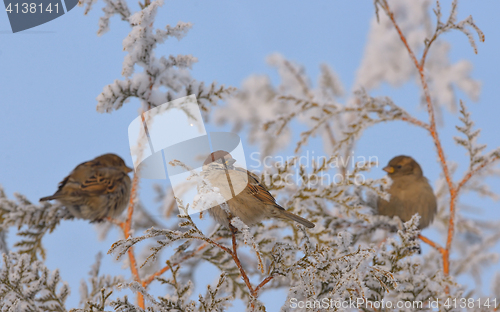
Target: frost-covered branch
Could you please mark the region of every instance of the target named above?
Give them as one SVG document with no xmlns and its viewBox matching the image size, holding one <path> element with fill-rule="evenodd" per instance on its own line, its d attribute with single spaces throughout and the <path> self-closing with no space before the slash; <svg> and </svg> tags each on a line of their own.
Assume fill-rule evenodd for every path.
<svg viewBox="0 0 500 312">
<path fill-rule="evenodd" d="M 66 312 L 65 306 L 65 302 L 69 294 L 69 287 L 65 282 L 59 287 L 60 280 L 59 271 L 50 272 L 40 260 L 31 261 L 29 254 L 12 253 L 7 254 L 3 254 L 3 262 L 0 271 L 0 301 L 2 304 L 2 310 L 7 311 L 17 311 L 21 310 Z"/>
<path fill-rule="evenodd" d="M 90 287 L 82 280 L 80 288 L 80 302 L 85 307 L 82 309 L 76 309 L 72 311 L 79 311 L 83 312 L 88 310 L 103 311 L 107 305 L 107 301 L 115 289 L 126 281 L 120 276 L 100 275 L 100 269 L 102 257 L 102 253 L 96 254 L 96 263 L 91 268 L 89 274 L 88 283 Z"/>
<path fill-rule="evenodd" d="M 17 227 L 19 231 L 16 234 L 22 238 L 15 244 L 21 254 L 28 254 L 32 260 L 36 260 L 40 256 L 45 260 L 45 250 L 42 244 L 42 239 L 47 233 L 51 233 L 61 221 L 73 218 L 67 209 L 58 205 L 54 205 L 46 202 L 39 206 L 34 205 L 24 196 L 20 194 L 15 194 L 16 200 L 8 199 L 2 187 L 0 187 L 0 230 L 3 232 L 7 231 L 9 227 Z"/>
</svg>

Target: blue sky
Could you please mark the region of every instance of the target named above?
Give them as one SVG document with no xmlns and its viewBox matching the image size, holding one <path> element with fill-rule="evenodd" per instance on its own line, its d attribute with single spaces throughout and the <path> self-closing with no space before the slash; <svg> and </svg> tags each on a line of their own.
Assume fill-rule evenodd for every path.
<svg viewBox="0 0 500 312">
<path fill-rule="evenodd" d="M 0 134 L 0 183 L 10 196 L 17 191 L 36 203 L 39 198 L 53 193 L 58 183 L 76 164 L 107 152 L 113 152 L 123 156 L 127 163 L 131 164 L 127 134 L 127 126 L 137 116 L 138 102 L 133 100 L 111 114 L 100 114 L 95 111 L 96 98 L 105 86 L 120 77 L 123 58 L 122 43 L 130 28 L 116 17 L 112 18 L 109 32 L 100 37 L 96 35 L 98 19 L 101 15 L 102 3 L 97 3 L 87 17 L 78 7 L 61 17 L 44 25 L 16 34 L 11 33 L 6 13 L 0 13 Z M 165 1 L 156 18 L 156 26 L 175 25 L 178 21 L 193 22 L 193 28 L 183 40 L 170 39 L 155 51 L 160 55 L 192 54 L 199 59 L 192 72 L 194 77 L 208 83 L 215 80 L 226 85 L 238 86 L 251 74 L 268 74 L 277 82 L 277 74 L 265 64 L 265 56 L 278 51 L 287 58 L 303 65 L 314 82 L 319 73 L 319 65 L 325 61 L 336 71 L 349 93 L 362 57 L 370 21 L 374 14 L 373 1 L 248 1 Z M 474 54 L 464 34 L 453 32 L 443 36 L 452 43 L 451 60 L 467 59 L 474 65 L 472 76 L 482 82 L 482 94 L 477 104 L 461 94 L 482 134 L 478 142 L 488 144 L 488 150 L 500 146 L 499 125 L 500 106 L 497 102 L 500 62 L 497 54 L 500 48 L 499 1 L 461 0 L 459 4 L 459 21 L 471 14 L 486 36 L 486 42 L 478 44 L 479 54 Z M 61 268 L 63 280 L 68 281 L 73 291 L 68 306 L 77 305 L 79 280 L 86 275 L 98 250 L 106 252 L 118 233 L 113 231 L 105 241 L 98 241 L 92 226 L 82 220 L 64 223 L 46 238 L 49 269 Z M 410 154 L 419 161 L 429 179 L 434 182 L 440 173 L 431 138 L 420 129 L 399 122 L 370 128 L 361 139 L 356 152 L 365 155 L 378 155 L 382 164 L 398 154 Z M 415 84 L 407 84 L 396 90 L 384 85 L 371 94 L 392 96 L 395 102 L 420 118 L 427 120 L 426 113 L 417 106 L 419 97 Z M 464 149 L 455 145 L 452 137 L 458 134 L 453 126 L 459 123 L 456 115 L 445 112 L 444 126 L 439 129 L 447 156 L 464 165 L 468 158 Z M 478 203 L 484 207 L 483 215 L 499 218 L 498 203 L 467 196 L 464 202 Z M 107 256 L 105 266 L 110 272 L 129 274 Z M 273 301 L 273 292 L 262 296 L 271 307 L 279 307 L 283 303 Z M 146 182 L 142 188 L 144 197 L 152 195 Z M 492 187 L 500 192 L 499 180 L 491 180 Z M 315 143 L 307 147 L 321 153 L 322 148 Z M 443 12 L 448 12 L 450 1 L 442 1 Z M 207 131 L 219 129 L 212 124 L 207 124 Z M 382 172 L 372 172 L 374 177 L 383 176 Z M 79 266 L 74 273 L 74 263 Z"/>
</svg>

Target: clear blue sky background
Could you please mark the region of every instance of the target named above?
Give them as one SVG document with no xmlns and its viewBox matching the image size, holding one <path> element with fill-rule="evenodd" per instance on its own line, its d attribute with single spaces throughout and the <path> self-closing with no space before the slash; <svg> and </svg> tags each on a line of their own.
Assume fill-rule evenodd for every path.
<svg viewBox="0 0 500 312">
<path fill-rule="evenodd" d="M 128 124 L 137 116 L 138 102 L 132 101 L 113 114 L 99 114 L 95 111 L 96 97 L 107 84 L 120 77 L 123 58 L 122 41 L 131 29 L 116 17 L 111 20 L 111 31 L 101 37 L 96 36 L 98 19 L 102 14 L 100 1 L 86 17 L 79 7 L 52 22 L 12 35 L 6 12 L 0 14 L 0 183 L 11 197 L 14 191 L 23 194 L 36 203 L 40 197 L 54 193 L 58 182 L 77 164 L 106 152 L 120 153 L 131 165 L 127 135 Z M 277 82 L 277 74 L 265 64 L 265 57 L 275 51 L 303 65 L 313 80 L 318 76 L 320 63 L 327 62 L 338 74 L 349 92 L 362 57 L 370 21 L 374 14 L 373 1 L 228 1 L 167 1 L 158 14 L 155 26 L 175 25 L 178 21 L 193 22 L 193 28 L 183 40 L 170 39 L 156 50 L 159 55 L 191 54 L 199 58 L 192 71 L 195 78 L 209 83 L 214 80 L 226 85 L 239 86 L 248 75 L 259 73 L 269 74 Z M 471 14 L 486 36 L 486 43 L 479 43 L 479 54 L 475 56 L 465 36 L 457 32 L 444 35 L 452 43 L 451 60 L 467 59 L 474 64 L 473 77 L 482 81 L 483 87 L 479 103 L 473 103 L 459 94 L 466 102 L 478 127 L 483 130 L 479 143 L 488 143 L 489 150 L 500 145 L 499 125 L 500 107 L 497 102 L 500 62 L 498 54 L 500 48 L 499 1 L 461 0 L 459 4 L 459 20 Z M 64 223 L 44 240 L 48 249 L 48 265 L 50 269 L 60 268 L 63 280 L 67 280 L 73 290 L 68 307 L 75 307 L 79 301 L 78 289 L 80 279 L 85 277 L 99 249 L 105 254 L 118 233 L 113 231 L 106 241 L 98 241 L 93 226 L 83 221 L 69 221 Z M 367 131 L 359 143 L 356 153 L 363 155 L 377 155 L 383 164 L 397 154 L 413 155 L 423 166 L 425 175 L 434 182 L 440 172 L 431 138 L 420 129 L 401 123 L 379 125 Z M 371 94 L 392 96 L 395 102 L 426 121 L 426 113 L 418 109 L 419 91 L 412 83 L 396 90 L 384 86 Z M 462 164 L 467 164 L 468 158 L 463 149 L 455 145 L 452 139 L 456 134 L 457 115 L 446 113 L 440 133 L 447 155 Z M 468 196 L 464 200 L 484 206 L 483 215 L 499 218 L 498 204 Z M 283 299 L 278 301 L 274 295 L 284 293 L 278 291 L 262 295 L 270 311 L 276 311 L 283 303 Z M 105 269 L 113 274 L 129 274 L 106 255 Z M 322 147 L 314 144 L 307 148 L 322 153 Z M 447 13 L 450 1 L 442 1 L 442 9 Z M 500 192 L 498 180 L 492 180 L 492 187 Z M 143 196 L 153 195 L 145 183 Z M 382 176 L 382 172 L 372 172 L 374 178 Z M 218 129 L 209 123 L 207 131 Z"/>
</svg>

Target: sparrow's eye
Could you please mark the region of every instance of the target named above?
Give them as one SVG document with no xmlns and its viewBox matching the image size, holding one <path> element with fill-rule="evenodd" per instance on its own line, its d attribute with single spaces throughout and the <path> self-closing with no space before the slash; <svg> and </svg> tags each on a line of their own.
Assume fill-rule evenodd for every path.
<svg viewBox="0 0 500 312">
<path fill-rule="evenodd" d="M 400 165 L 398 165 L 397 168 L 400 169 L 403 167 Z"/>
</svg>

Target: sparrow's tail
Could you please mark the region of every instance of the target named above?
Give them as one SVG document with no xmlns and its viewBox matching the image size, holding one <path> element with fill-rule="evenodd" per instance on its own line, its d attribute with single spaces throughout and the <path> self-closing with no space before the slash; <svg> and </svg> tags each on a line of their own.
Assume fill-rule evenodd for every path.
<svg viewBox="0 0 500 312">
<path fill-rule="evenodd" d="M 287 219 L 289 219 L 297 222 L 303 225 L 308 228 L 314 228 L 315 226 L 315 224 L 303 218 L 285 210 L 281 210 L 281 214 L 282 218 Z"/>
<path fill-rule="evenodd" d="M 42 201 L 47 201 L 55 199 L 59 198 L 57 197 L 59 196 L 52 195 L 50 196 L 44 197 L 39 199 L 40 203 Z"/>
</svg>

